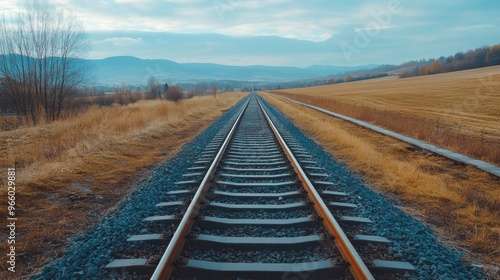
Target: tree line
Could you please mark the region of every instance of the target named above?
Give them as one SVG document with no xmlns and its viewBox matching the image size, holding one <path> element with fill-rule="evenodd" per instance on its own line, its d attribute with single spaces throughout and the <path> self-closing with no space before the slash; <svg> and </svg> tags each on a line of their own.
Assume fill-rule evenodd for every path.
<svg viewBox="0 0 500 280">
<path fill-rule="evenodd" d="M 399 65 L 381 65 L 375 68 L 352 71 L 330 76 L 326 78 L 318 79 L 310 79 L 306 80 L 277 83 L 267 83 L 260 86 L 264 89 L 276 90 L 288 88 L 296 88 L 335 84 L 371 79 L 379 78 L 391 75 L 397 75 L 402 78 L 450 72 L 491 66 L 500 65 L 500 45 L 493 46 L 485 46 L 464 52 L 460 52 L 446 57 L 442 56 L 436 59 L 423 59 L 406 62 Z"/>
<path fill-rule="evenodd" d="M 485 46 L 464 52 L 459 52 L 454 55 L 451 55 L 446 57 L 442 56 L 436 59 L 423 60 L 419 61 L 413 61 L 402 64 L 400 68 L 409 70 L 402 71 L 399 75 L 400 78 L 436 74 L 478 68 L 490 66 L 500 65 L 500 45 L 494 45 L 493 47 Z"/>
</svg>

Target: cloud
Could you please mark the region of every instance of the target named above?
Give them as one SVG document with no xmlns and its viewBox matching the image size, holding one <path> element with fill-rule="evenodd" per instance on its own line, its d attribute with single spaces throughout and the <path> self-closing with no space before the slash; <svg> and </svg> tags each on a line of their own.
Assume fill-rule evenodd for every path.
<svg viewBox="0 0 500 280">
<path fill-rule="evenodd" d="M 479 25 L 470 25 L 455 27 L 450 28 L 450 30 L 457 31 L 470 31 L 483 29 L 492 28 L 496 26 L 492 24 L 481 24 Z"/>
<path fill-rule="evenodd" d="M 193 3 L 197 3 L 205 1 L 206 0 L 162 0 L 165 2 L 174 4 Z"/>
<path fill-rule="evenodd" d="M 126 46 L 135 45 L 140 43 L 143 41 L 142 38 L 120 37 L 114 37 L 110 38 L 107 38 L 101 41 L 97 41 L 98 44 L 106 43 L 110 43 L 115 46 Z"/>
<path fill-rule="evenodd" d="M 18 12 L 21 10 L 18 4 L 19 4 L 19 1 L 15 0 L 4 0 L 3 2 L 2 0 L 2 4 L 0 7 L 0 12 Z"/>
<path fill-rule="evenodd" d="M 147 0 L 114 0 L 115 3 L 122 4 L 137 4 L 141 3 L 148 2 Z"/>
<path fill-rule="evenodd" d="M 396 27 L 392 25 L 383 26 L 377 25 L 373 25 L 371 26 L 367 26 L 363 28 L 357 28 L 356 27 L 355 32 L 374 31 L 389 29 L 392 29 Z"/>
<path fill-rule="evenodd" d="M 352 65 L 372 63 L 399 63 L 410 60 L 451 54 L 480 46 L 500 43 L 500 17 L 498 17 L 500 1 L 478 0 L 438 1 L 432 0 L 412 1 L 408 0 L 338 1 L 325 0 L 305 1 L 280 0 L 151 0 L 45 0 L 55 3 L 65 9 L 72 10 L 84 23 L 94 43 L 93 58 L 117 55 L 131 55 L 146 58 L 164 58 L 179 61 L 197 61 L 236 64 L 263 64 L 278 63 L 282 65 L 307 66 L 313 64 L 327 64 Z M 340 46 L 343 41 L 358 48 L 349 63 L 345 60 Z M 0 13 L 18 10 L 19 0 L 2 0 Z M 401 3 L 399 9 L 384 18 L 394 1 Z M 362 35 L 368 36 L 367 43 L 359 47 Z"/>
<path fill-rule="evenodd" d="M 148 11 L 151 7 L 153 2 L 151 1 L 153 0 L 114 0 L 116 4 L 123 5 L 129 5 L 135 8 L 138 8 L 144 11 Z"/>
</svg>

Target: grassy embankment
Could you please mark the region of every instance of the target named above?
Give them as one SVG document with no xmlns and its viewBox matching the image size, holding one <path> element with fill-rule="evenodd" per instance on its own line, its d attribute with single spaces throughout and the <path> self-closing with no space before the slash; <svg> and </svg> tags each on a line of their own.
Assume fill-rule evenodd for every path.
<svg viewBox="0 0 500 280">
<path fill-rule="evenodd" d="M 186 142 L 192 139 L 223 113 L 244 97 L 244 93 L 229 93 L 206 97 L 197 97 L 176 103 L 165 101 L 144 101 L 120 107 L 93 107 L 78 116 L 40 126 L 19 128 L 15 130 L 0 132 L 0 166 L 2 170 L 17 166 L 16 190 L 18 226 L 16 230 L 18 235 L 16 247 L 18 272 L 14 278 L 36 272 L 46 260 L 60 255 L 67 243 L 68 238 L 82 231 L 96 222 L 112 209 L 129 193 L 136 187 L 135 181 L 147 173 L 151 167 L 174 156 Z M 6 206 L 6 189 L 1 189 L 0 195 Z M 7 175 L 0 177 L 0 185 L 6 185 Z M 0 274 L 0 278 L 14 276 L 4 271 Z M 2 252 L 7 252 L 6 242 L 0 246 Z M 2 253 L 1 263 L 6 264 L 6 255 Z M 5 216 L 7 207 L 2 207 L 0 211 Z M 6 240 L 6 231 L 2 231 L 2 240 Z"/>
<path fill-rule="evenodd" d="M 465 251 L 469 260 L 500 266 L 500 184 L 498 178 L 472 167 L 459 164 L 439 156 L 431 155 L 424 151 L 409 149 L 408 144 L 326 115 L 319 112 L 268 94 L 262 94 L 268 101 L 290 117 L 293 122 L 334 156 L 356 171 L 373 190 L 404 202 L 402 209 L 429 224 L 447 241 Z M 293 97 L 309 103 L 323 99 L 322 107 L 329 105 L 326 91 L 343 93 L 329 93 L 339 104 L 348 104 L 349 100 L 359 100 L 366 110 L 373 108 L 378 115 L 388 112 L 392 114 L 400 114 L 400 120 L 409 114 L 416 123 L 412 124 L 416 130 L 420 125 L 417 120 L 427 121 L 426 113 L 443 116 L 441 122 L 444 127 L 447 123 L 461 122 L 461 130 L 471 130 L 469 135 L 481 130 L 489 132 L 488 141 L 494 142 L 500 139 L 493 123 L 499 124 L 500 118 L 495 117 L 495 108 L 500 107 L 498 100 L 500 81 L 499 68 L 488 69 L 494 73 L 488 86 L 496 90 L 484 94 L 488 100 L 479 104 L 481 108 L 473 109 L 478 115 L 445 110 L 445 104 L 456 99 L 451 97 L 458 91 L 465 95 L 466 90 L 458 86 L 467 84 L 464 79 L 470 82 L 478 81 L 477 75 L 488 73 L 484 70 L 469 71 L 399 80 L 385 79 L 352 83 L 334 86 L 291 90 Z M 420 88 L 427 88 L 430 95 L 431 88 L 438 88 L 432 96 L 432 101 L 424 100 L 427 94 L 411 97 L 410 92 L 416 92 Z M 479 82 L 474 85 L 466 85 L 473 95 Z M 316 92 L 324 99 L 310 97 Z M 352 109 L 359 108 L 351 103 Z M 455 85 L 446 90 L 446 86 Z M 382 114 L 379 119 L 386 119 Z"/>
<path fill-rule="evenodd" d="M 420 77 L 401 79 L 393 77 L 309 88 L 291 89 L 274 92 L 282 95 L 381 126 L 385 128 L 477 158 L 494 163 L 500 164 L 500 109 L 500 66 Z"/>
</svg>

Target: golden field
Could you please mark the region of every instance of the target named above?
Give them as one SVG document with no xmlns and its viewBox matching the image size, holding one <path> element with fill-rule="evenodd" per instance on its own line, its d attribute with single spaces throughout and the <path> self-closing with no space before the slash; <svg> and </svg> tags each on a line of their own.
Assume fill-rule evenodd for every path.
<svg viewBox="0 0 500 280">
<path fill-rule="evenodd" d="M 148 169 L 174 156 L 186 142 L 193 138 L 246 95 L 245 93 L 225 93 L 216 96 L 197 97 L 175 103 L 163 100 L 143 101 L 125 106 L 107 107 L 93 107 L 78 116 L 34 127 L 23 127 L 10 131 L 0 131 L 0 166 L 3 171 L 8 168 L 17 167 L 16 188 L 17 215 L 21 221 L 17 229 L 18 241 L 16 248 L 21 271 L 15 274 L 17 279 L 22 275 L 27 276 L 40 270 L 44 262 L 61 254 L 68 242 L 68 238 L 83 231 L 89 226 L 97 222 L 111 210 L 128 194 L 136 188 L 139 178 L 147 174 Z M 74 187 L 75 183 L 90 188 L 91 194 Z M 1 185 L 6 185 L 7 178 L 4 176 L 0 178 Z M 0 193 L 2 197 L 7 198 L 5 187 Z M 3 242 L 1 248 L 5 253 L 7 244 Z M 6 216 L 6 208 L 2 207 L 1 213 Z M 6 240 L 6 232 L 2 231 L 2 239 Z M 7 277 L 7 272 L 2 273 L 0 278 Z M 2 264 L 7 260 L 5 255 L 1 259 Z"/>
<path fill-rule="evenodd" d="M 291 98 L 381 126 L 385 128 L 493 163 L 500 164 L 500 105 L 500 66 L 433 75 L 401 79 L 393 76 L 377 79 L 315 87 L 283 90 L 272 92 Z"/>
</svg>

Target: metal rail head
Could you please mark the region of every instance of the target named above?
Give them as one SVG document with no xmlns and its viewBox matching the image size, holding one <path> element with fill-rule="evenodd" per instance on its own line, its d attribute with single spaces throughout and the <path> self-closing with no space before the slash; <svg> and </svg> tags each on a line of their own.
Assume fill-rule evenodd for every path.
<svg viewBox="0 0 500 280">
<path fill-rule="evenodd" d="M 319 216 L 321 217 L 324 224 L 330 234 L 334 237 L 334 241 L 342 256 L 347 263 L 348 261 L 350 271 L 355 279 L 375 279 L 364 263 L 359 255 L 345 234 L 336 220 L 333 216 L 305 173 L 273 123 L 267 113 L 259 99 L 257 99 L 260 107 L 271 128 L 287 157 L 290 161 L 300 180 L 306 190 L 310 200 L 312 201 Z"/>
<path fill-rule="evenodd" d="M 173 264 L 175 260 L 179 255 L 185 242 L 185 237 L 191 229 L 194 217 L 197 215 L 199 208 L 200 201 L 202 200 L 207 189 L 208 189 L 209 183 L 221 159 L 223 154 L 231 139 L 248 105 L 250 100 L 253 97 L 249 97 L 227 136 L 204 177 L 197 190 L 170 242 L 151 278 L 153 280 L 158 280 L 169 279 L 170 276 L 173 270 Z"/>
</svg>

